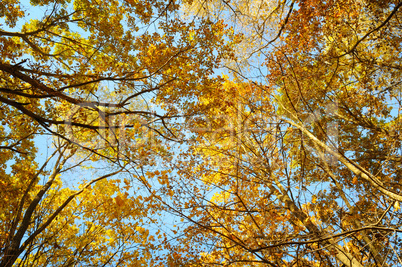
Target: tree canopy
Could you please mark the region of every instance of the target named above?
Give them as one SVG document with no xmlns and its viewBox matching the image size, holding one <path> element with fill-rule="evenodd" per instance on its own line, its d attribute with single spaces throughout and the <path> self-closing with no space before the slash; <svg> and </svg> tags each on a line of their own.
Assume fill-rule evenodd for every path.
<svg viewBox="0 0 402 267">
<path fill-rule="evenodd" d="M 0 173 L 0 266 L 352 266 L 389 266 L 402 264 L 401 178 L 402 152 L 401 2 L 353 0 L 329 1 L 220 1 L 144 1 L 40 0 L 30 1 L 6 0 L 0 4 Z"/>
</svg>

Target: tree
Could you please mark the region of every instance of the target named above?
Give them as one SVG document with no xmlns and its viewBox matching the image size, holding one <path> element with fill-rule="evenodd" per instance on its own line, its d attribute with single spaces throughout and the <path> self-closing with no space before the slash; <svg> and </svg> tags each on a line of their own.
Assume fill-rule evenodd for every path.
<svg viewBox="0 0 402 267">
<path fill-rule="evenodd" d="M 223 37 L 227 31 L 221 22 L 212 23 L 202 19 L 183 21 L 179 16 L 180 3 L 172 1 L 48 1 L 36 0 L 32 2 L 7 0 L 0 5 L 1 22 L 0 37 L 0 106 L 1 110 L 0 147 L 1 180 L 0 266 L 120 266 L 147 265 L 157 260 L 150 250 L 158 244 L 150 233 L 148 223 L 154 219 L 158 205 L 152 195 L 145 196 L 144 190 L 149 189 L 145 173 L 156 164 L 156 160 L 170 155 L 167 144 L 180 138 L 171 119 L 190 114 L 180 113 L 180 105 L 193 105 L 188 99 L 200 91 L 212 91 L 220 82 L 221 78 L 212 75 L 221 58 L 229 56 L 230 48 Z M 40 153 L 51 154 L 45 159 Z M 32 20 L 29 13 L 36 14 Z M 48 150 L 42 148 L 50 143 Z"/>
<path fill-rule="evenodd" d="M 400 19 L 402 3 L 395 1 L 181 1 L 33 1 L 29 8 L 13 0 L 6 0 L 0 8 L 3 24 L 0 33 L 1 157 L 0 266 L 57 266 L 61 265 L 130 266 L 389 266 L 401 263 L 401 127 L 401 36 Z M 29 13 L 44 10 L 42 18 L 27 22 Z M 53 143 L 46 151 L 50 156 L 41 157 L 43 142 Z M 226 76 L 219 76 L 213 71 L 226 67 Z"/>
<path fill-rule="evenodd" d="M 245 34 L 248 43 L 251 35 L 260 41 L 242 53 L 239 58 L 247 58 L 249 62 L 227 62 L 232 78 L 219 91 L 200 96 L 200 104 L 204 109 L 203 115 L 187 121 L 193 136 L 193 143 L 177 162 L 172 162 L 172 169 L 179 169 L 169 185 L 176 193 L 168 205 L 188 223 L 183 226 L 182 244 L 188 244 L 188 250 L 201 265 L 246 266 L 389 266 L 401 264 L 401 216 L 400 203 L 402 196 L 400 185 L 401 173 L 401 86 L 400 63 L 401 35 L 400 20 L 402 3 L 395 1 L 297 1 L 276 3 L 266 11 L 264 3 L 257 1 L 216 1 L 193 4 L 207 11 L 197 13 L 202 16 L 220 16 L 234 23 L 242 17 L 251 18 L 244 7 L 261 6 L 258 20 L 250 20 L 239 28 L 247 28 L 252 30 Z M 276 19 L 278 27 L 264 27 Z M 263 62 L 262 68 L 255 68 L 255 61 Z"/>
</svg>

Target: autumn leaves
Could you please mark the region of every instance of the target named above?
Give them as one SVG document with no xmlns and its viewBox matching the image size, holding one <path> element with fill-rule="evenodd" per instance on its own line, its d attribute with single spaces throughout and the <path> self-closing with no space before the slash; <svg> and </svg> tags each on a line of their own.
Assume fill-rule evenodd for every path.
<svg viewBox="0 0 402 267">
<path fill-rule="evenodd" d="M 400 182 L 401 152 L 401 58 L 400 3 L 395 1 L 198 1 L 189 2 L 159 1 L 33 1 L 29 3 L 6 0 L 0 7 L 3 25 L 0 30 L 0 154 L 0 196 L 2 200 L 0 212 L 0 266 L 61 266 L 84 265 L 109 266 L 338 266 L 387 266 L 400 264 L 401 191 Z M 38 154 L 39 138 L 48 138 L 49 147 L 45 156 Z M 30 21 L 23 16 L 38 10 L 37 19 Z M 20 68 L 12 67 L 28 58 Z"/>
</svg>

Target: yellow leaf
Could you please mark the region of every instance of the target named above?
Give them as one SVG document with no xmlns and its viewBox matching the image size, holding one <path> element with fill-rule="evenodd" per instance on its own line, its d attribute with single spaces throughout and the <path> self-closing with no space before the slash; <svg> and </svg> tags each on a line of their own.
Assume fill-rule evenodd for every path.
<svg viewBox="0 0 402 267">
<path fill-rule="evenodd" d="M 114 199 L 115 203 L 119 206 L 123 206 L 125 204 L 123 199 L 119 196 L 116 196 Z"/>
<path fill-rule="evenodd" d="M 312 201 L 311 202 L 315 204 L 317 200 L 317 198 L 314 194 L 312 197 Z"/>
</svg>

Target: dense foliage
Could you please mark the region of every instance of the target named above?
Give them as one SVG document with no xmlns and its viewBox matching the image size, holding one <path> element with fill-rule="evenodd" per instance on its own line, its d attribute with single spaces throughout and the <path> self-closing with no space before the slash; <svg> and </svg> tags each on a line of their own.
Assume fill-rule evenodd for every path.
<svg viewBox="0 0 402 267">
<path fill-rule="evenodd" d="M 402 116 L 402 53 L 401 2 L 353 0 L 327 1 L 158 1 L 98 1 L 86 0 L 56 1 L 42 0 L 28 1 L 7 0 L 0 3 L 0 173 L 0 266 L 369 266 L 389 266 L 402 264 L 401 214 Z"/>
</svg>

